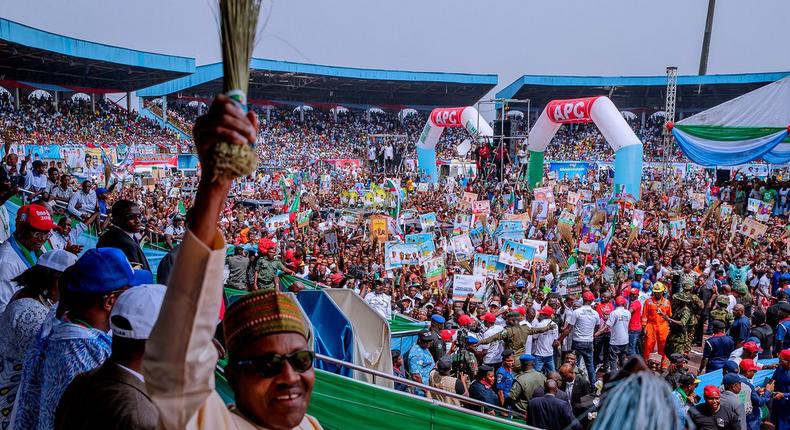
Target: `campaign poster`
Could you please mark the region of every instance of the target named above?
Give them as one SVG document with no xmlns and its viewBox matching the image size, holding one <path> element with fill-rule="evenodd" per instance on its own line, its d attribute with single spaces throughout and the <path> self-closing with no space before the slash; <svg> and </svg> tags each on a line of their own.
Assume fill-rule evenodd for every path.
<svg viewBox="0 0 790 430">
<path fill-rule="evenodd" d="M 461 302 L 465 301 L 470 294 L 472 294 L 472 301 L 482 302 L 485 298 L 486 286 L 486 282 L 485 277 L 471 275 L 455 274 L 453 280 L 453 301 L 457 301 Z"/>
<path fill-rule="evenodd" d="M 407 244 L 413 244 L 417 245 L 420 252 L 420 260 L 423 261 L 432 257 L 436 249 L 433 234 L 431 233 L 419 233 L 407 235 L 405 238 Z"/>
<path fill-rule="evenodd" d="M 680 217 L 678 218 L 671 218 L 669 221 L 669 235 L 673 238 L 680 238 L 684 234 L 686 227 L 686 217 Z"/>
<path fill-rule="evenodd" d="M 521 221 L 517 220 L 501 220 L 497 228 L 497 233 L 513 231 L 524 230 L 524 228 Z"/>
<path fill-rule="evenodd" d="M 498 261 L 498 255 L 476 253 L 474 257 L 473 272 L 474 275 L 494 278 L 499 280 L 503 275 L 506 266 Z"/>
<path fill-rule="evenodd" d="M 704 209 L 706 200 L 705 198 L 705 194 L 701 193 L 691 193 L 690 196 L 691 206 L 693 210 L 700 210 Z"/>
<path fill-rule="evenodd" d="M 516 242 L 520 242 L 524 240 L 525 236 L 525 230 L 511 230 L 513 231 L 502 232 L 496 235 L 497 245 L 498 248 L 501 249 L 505 242 L 509 240 Z"/>
<path fill-rule="evenodd" d="M 592 197 L 593 195 L 591 190 L 585 189 L 583 189 L 579 191 L 579 193 L 581 197 L 581 201 L 586 202 L 590 202 L 592 201 Z"/>
<path fill-rule="evenodd" d="M 499 258 L 500 263 L 521 269 L 529 269 L 531 265 L 536 249 L 528 245 L 510 240 L 504 241 L 504 243 L 500 251 Z"/>
<path fill-rule="evenodd" d="M 439 281 L 446 278 L 446 270 L 445 261 L 443 257 L 435 257 L 437 258 L 428 259 L 422 263 L 425 270 L 427 280 L 429 283 Z"/>
<path fill-rule="evenodd" d="M 309 221 L 312 214 L 312 209 L 307 209 L 309 210 L 298 212 L 296 215 L 296 219 L 297 227 L 299 228 L 303 228 L 308 226 L 309 225 Z"/>
<path fill-rule="evenodd" d="M 549 202 L 542 200 L 533 200 L 531 210 L 532 218 L 538 221 L 545 221 L 548 216 Z"/>
<path fill-rule="evenodd" d="M 473 257 L 474 249 L 471 240 L 468 234 L 463 234 L 461 235 L 453 236 L 450 240 L 450 246 L 451 246 L 456 259 L 459 261 L 464 261 L 469 260 Z"/>
<path fill-rule="evenodd" d="M 573 207 L 575 208 L 578 203 L 579 202 L 581 197 L 578 193 L 571 191 L 570 190 L 567 194 L 567 202 L 568 206 Z"/>
<path fill-rule="evenodd" d="M 725 203 L 720 205 L 720 218 L 725 219 L 731 215 L 732 215 L 733 211 L 733 206 L 729 204 Z"/>
<path fill-rule="evenodd" d="M 333 231 L 328 233 L 324 237 L 325 241 L 329 250 L 333 254 L 338 254 L 338 241 L 336 232 Z"/>
<path fill-rule="evenodd" d="M 579 281 L 579 270 L 574 270 L 570 271 L 566 271 L 559 274 L 558 279 L 558 284 L 559 286 L 557 292 L 562 296 L 566 296 L 570 294 L 575 294 L 580 293 L 582 289 L 582 285 Z"/>
<path fill-rule="evenodd" d="M 437 218 L 436 213 L 432 212 L 428 213 L 419 215 L 419 220 L 422 230 L 427 232 L 433 230 L 437 224 Z"/>
<path fill-rule="evenodd" d="M 483 243 L 484 237 L 484 229 L 481 225 L 481 227 L 475 228 L 470 230 L 469 233 L 470 238 L 472 242 L 475 247 L 479 246 Z"/>
<path fill-rule="evenodd" d="M 478 198 L 476 193 L 464 192 L 458 204 L 460 210 L 471 210 L 473 204 Z"/>
<path fill-rule="evenodd" d="M 476 214 L 490 214 L 490 200 L 480 200 L 472 203 L 472 212 Z"/>
<path fill-rule="evenodd" d="M 750 218 L 745 218 L 742 222 L 738 228 L 739 233 L 748 237 L 752 239 L 758 240 L 762 238 L 765 234 L 767 232 L 768 226 Z"/>
<path fill-rule="evenodd" d="M 535 200 L 544 201 L 549 202 L 550 206 L 554 205 L 555 201 L 552 188 L 550 187 L 537 187 L 539 188 L 534 188 L 533 193 Z"/>
<path fill-rule="evenodd" d="M 547 263 L 548 259 L 548 245 L 546 241 L 535 240 L 527 239 L 523 239 L 521 242 L 536 249 L 534 256 L 534 260 L 537 262 Z"/>
<path fill-rule="evenodd" d="M 503 219 L 508 221 L 513 220 L 519 220 L 522 225 L 522 229 L 526 230 L 530 222 L 530 216 L 529 212 L 524 212 L 520 214 L 504 214 Z"/>
<path fill-rule="evenodd" d="M 272 216 L 264 221 L 264 225 L 268 232 L 274 232 L 282 228 L 289 228 L 290 224 L 289 214 L 282 214 L 280 215 Z"/>
<path fill-rule="evenodd" d="M 563 210 L 560 215 L 558 219 L 558 222 L 562 224 L 566 224 L 571 226 L 575 225 L 575 220 L 576 216 L 571 212 L 567 210 Z"/>
<path fill-rule="evenodd" d="M 453 234 L 462 234 L 468 232 L 470 227 L 470 223 L 471 217 L 469 214 L 461 213 L 457 213 L 454 218 L 453 225 Z"/>
<path fill-rule="evenodd" d="M 640 233 L 644 227 L 645 215 L 643 210 L 634 209 L 632 215 L 632 220 L 631 225 L 633 228 L 637 228 Z"/>
<path fill-rule="evenodd" d="M 407 265 L 416 265 L 420 263 L 420 252 L 418 246 L 415 244 L 411 244 L 387 242 L 385 245 L 385 270 L 390 270 Z"/>
<path fill-rule="evenodd" d="M 378 241 L 378 243 L 382 243 L 387 241 L 388 237 L 388 221 L 386 216 L 380 215 L 374 215 L 370 217 L 370 242 Z"/>
</svg>

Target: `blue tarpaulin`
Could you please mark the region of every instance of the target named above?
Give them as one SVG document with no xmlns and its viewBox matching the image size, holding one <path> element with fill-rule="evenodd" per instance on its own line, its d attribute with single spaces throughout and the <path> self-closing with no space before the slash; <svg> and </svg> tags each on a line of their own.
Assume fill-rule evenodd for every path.
<svg viewBox="0 0 790 430">
<path fill-rule="evenodd" d="M 722 370 L 718 370 L 698 376 L 700 382 L 694 392 L 700 397 L 698 398 L 703 399 L 703 391 L 705 386 L 709 385 L 713 385 L 717 387 L 721 386 L 722 378 Z M 754 377 L 752 379 L 753 386 L 764 386 L 767 378 L 769 378 L 774 374 L 774 369 L 768 370 L 761 370 L 755 373 Z M 758 360 L 759 363 L 764 365 L 778 363 L 778 359 L 768 359 L 764 360 Z"/>
<path fill-rule="evenodd" d="M 313 327 L 314 343 L 314 352 L 321 354 L 346 362 L 353 363 L 354 359 L 353 332 L 351 323 L 329 296 L 320 291 L 304 290 L 297 295 L 297 299 L 310 320 Z M 352 377 L 351 369 L 316 360 L 316 367 L 330 372 Z"/>
</svg>

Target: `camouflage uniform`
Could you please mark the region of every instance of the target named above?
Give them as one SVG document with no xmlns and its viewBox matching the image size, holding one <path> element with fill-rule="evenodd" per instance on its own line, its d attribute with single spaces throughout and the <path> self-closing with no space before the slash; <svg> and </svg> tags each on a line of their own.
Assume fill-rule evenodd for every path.
<svg viewBox="0 0 790 430">
<path fill-rule="evenodd" d="M 711 321 L 716 320 L 722 321 L 725 325 L 725 328 L 728 329 L 734 320 L 733 315 L 727 311 L 727 307 L 729 303 L 728 297 L 724 295 L 719 295 L 716 300 L 714 307 L 710 312 L 710 317 Z"/>
<path fill-rule="evenodd" d="M 534 328 L 524 325 L 507 326 L 503 331 L 482 340 L 478 344 L 483 345 L 500 340 L 504 341 L 504 348 L 513 350 L 516 357 L 520 357 L 524 353 L 526 340 L 529 336 L 543 333 L 556 327 L 553 323 L 546 326 Z M 514 367 L 515 371 L 520 370 L 520 361 L 516 360 Z"/>
<path fill-rule="evenodd" d="M 741 286 L 736 288 L 736 292 L 740 294 L 736 301 L 739 304 L 743 305 L 745 309 L 745 313 L 747 316 L 751 316 L 752 308 L 754 304 L 754 300 L 752 296 L 746 286 Z"/>
<path fill-rule="evenodd" d="M 673 312 L 673 319 L 679 323 L 670 323 L 670 330 L 666 343 L 667 355 L 674 353 L 687 354 L 691 349 L 691 344 L 693 333 L 693 313 L 690 307 L 691 301 L 690 295 L 684 291 L 674 295 Z"/>
<path fill-rule="evenodd" d="M 698 294 L 693 293 L 694 285 L 692 284 L 683 284 L 683 293 L 687 294 L 690 299 L 692 316 L 690 335 L 693 337 L 694 328 L 697 324 L 702 313 L 704 309 L 704 304 Z"/>
</svg>

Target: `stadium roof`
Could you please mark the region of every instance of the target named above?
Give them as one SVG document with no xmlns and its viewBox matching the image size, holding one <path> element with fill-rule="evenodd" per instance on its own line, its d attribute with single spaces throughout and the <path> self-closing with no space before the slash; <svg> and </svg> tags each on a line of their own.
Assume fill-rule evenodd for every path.
<svg viewBox="0 0 790 430">
<path fill-rule="evenodd" d="M 596 76 L 558 76 L 524 75 L 496 94 L 496 98 L 530 99 L 532 106 L 541 109 L 551 100 L 584 97 L 600 95 L 608 95 L 619 109 L 663 109 L 665 105 L 667 76 L 610 77 Z M 719 104 L 789 75 L 790 72 L 690 76 L 678 76 L 678 87 L 676 103 L 676 109 L 692 111 L 705 109 Z"/>
<path fill-rule="evenodd" d="M 19 82 L 21 86 L 45 88 L 44 85 L 53 85 L 68 89 L 74 88 L 78 91 L 105 90 L 131 91 L 174 79 L 195 72 L 195 60 L 190 58 L 152 53 L 111 46 L 58 35 L 0 18 L 0 81 Z"/>
<path fill-rule="evenodd" d="M 340 105 L 350 108 L 379 107 L 383 109 L 398 109 L 408 107 L 419 109 L 427 109 L 438 106 L 464 106 L 473 104 L 497 84 L 497 75 L 402 71 L 325 66 L 255 58 L 251 61 L 249 101 L 254 104 L 266 104 L 307 105 L 328 107 Z M 222 63 L 198 66 L 195 74 L 141 90 L 137 94 L 142 97 L 157 97 L 167 95 L 186 98 L 209 98 L 222 91 Z"/>
</svg>

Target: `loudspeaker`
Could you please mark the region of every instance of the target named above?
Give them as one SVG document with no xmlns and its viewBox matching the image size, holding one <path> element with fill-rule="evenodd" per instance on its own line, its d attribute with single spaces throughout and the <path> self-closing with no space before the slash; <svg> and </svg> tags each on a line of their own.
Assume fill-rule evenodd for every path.
<svg viewBox="0 0 790 430">
<path fill-rule="evenodd" d="M 515 143 L 514 139 L 509 139 L 511 136 L 511 122 L 508 118 L 508 120 L 494 120 L 493 126 L 494 136 L 498 136 L 494 141 L 495 146 L 497 147 L 501 144 L 504 136 L 504 143 L 507 147 L 511 160 L 514 158 L 516 150 Z"/>
</svg>

